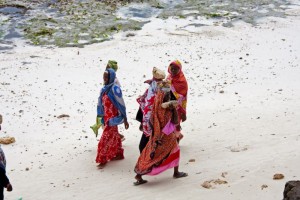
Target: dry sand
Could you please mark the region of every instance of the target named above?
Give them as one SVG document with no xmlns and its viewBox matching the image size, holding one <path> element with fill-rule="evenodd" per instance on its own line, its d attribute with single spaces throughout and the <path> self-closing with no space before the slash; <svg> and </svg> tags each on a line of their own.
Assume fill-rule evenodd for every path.
<svg viewBox="0 0 300 200">
<path fill-rule="evenodd" d="M 300 179 L 300 58 L 300 7 L 295 7 L 291 10 L 287 10 L 288 18 L 269 18 L 260 20 L 257 26 L 252 26 L 243 22 L 237 22 L 234 27 L 208 26 L 195 27 L 186 25 L 194 22 L 189 19 L 169 19 L 165 21 L 155 19 L 132 37 L 126 37 L 126 33 L 121 33 L 112 41 L 79 48 L 34 47 L 18 42 L 16 48 L 0 55 L 0 95 L 1 101 L 0 110 L 4 118 L 2 126 L 1 136 L 12 136 L 16 138 L 15 144 L 2 146 L 7 156 L 7 172 L 14 188 L 13 192 L 5 193 L 7 200 L 15 200 L 23 196 L 23 200 L 110 199 L 195 199 L 255 200 L 260 199 L 268 200 L 281 199 L 285 182 Z M 145 177 L 150 183 L 137 187 L 133 186 L 134 168 L 139 153 L 138 146 L 141 134 L 138 130 L 138 123 L 134 120 L 138 105 L 135 99 L 147 88 L 143 81 L 151 77 L 151 70 L 153 66 L 166 70 L 169 62 L 175 59 L 180 59 L 189 84 L 188 108 L 187 121 L 183 125 L 184 138 L 181 143 L 181 153 L 180 170 L 190 173 L 188 177 L 176 180 L 172 178 L 172 169 L 154 177 Z M 126 102 L 130 126 L 129 130 L 124 130 L 123 124 L 120 129 L 127 139 L 123 142 L 126 160 L 110 162 L 103 170 L 97 170 L 95 159 L 98 142 L 89 127 L 95 121 L 97 100 L 101 86 L 103 69 L 108 59 L 117 59 L 120 66 L 117 76 L 121 83 Z M 272 180 L 275 173 L 283 173 L 284 179 Z M 208 189 L 201 186 L 206 180 L 214 186 Z M 71 117 L 56 118 L 62 114 L 66 114 Z"/>
</svg>

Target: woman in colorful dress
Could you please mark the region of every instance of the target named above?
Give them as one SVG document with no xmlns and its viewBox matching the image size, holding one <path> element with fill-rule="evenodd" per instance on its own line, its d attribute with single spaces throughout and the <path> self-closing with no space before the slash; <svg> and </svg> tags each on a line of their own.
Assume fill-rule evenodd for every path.
<svg viewBox="0 0 300 200">
<path fill-rule="evenodd" d="M 104 128 L 103 133 L 98 144 L 98 150 L 96 160 L 97 163 L 99 163 L 98 167 L 103 168 L 108 161 L 113 160 L 119 160 L 124 159 L 124 150 L 122 147 L 121 139 L 118 130 L 118 125 L 124 123 L 125 129 L 129 129 L 129 125 L 127 121 L 126 110 L 125 104 L 122 95 L 121 88 L 115 84 L 115 77 L 116 75 L 114 69 L 106 69 L 103 76 L 104 86 L 101 91 L 98 101 L 97 112 L 97 117 L 102 117 L 102 124 L 104 124 Z"/>
<path fill-rule="evenodd" d="M 172 99 L 174 99 L 178 101 L 177 111 L 178 113 L 178 124 L 176 127 L 176 133 L 178 141 L 179 141 L 183 138 L 183 134 L 181 132 L 181 127 L 180 123 L 186 121 L 187 117 L 186 116 L 187 96 L 188 90 L 188 85 L 186 79 L 182 70 L 182 66 L 180 62 L 181 61 L 176 60 L 172 62 L 171 62 L 168 68 L 169 75 L 168 78 L 167 78 L 171 85 L 172 97 Z"/>
<path fill-rule="evenodd" d="M 144 175 L 155 175 L 159 174 L 167 169 L 174 168 L 174 172 L 173 177 L 176 178 L 186 177 L 189 174 L 182 172 L 178 172 L 179 165 L 180 151 L 176 136 L 174 133 L 176 125 L 178 121 L 176 106 L 174 102 L 170 102 L 170 93 L 168 88 L 163 88 L 163 90 L 157 91 L 154 102 L 152 113 L 152 117 L 153 131 L 146 146 L 140 155 L 134 170 L 136 173 L 134 185 L 139 185 L 148 182 L 141 177 Z"/>
<path fill-rule="evenodd" d="M 139 147 L 140 153 L 141 153 L 148 142 L 149 141 L 149 137 L 152 133 L 152 128 L 150 124 L 150 120 L 154 102 L 155 97 L 157 90 L 158 84 L 164 79 L 166 75 L 165 75 L 164 71 L 161 70 L 155 67 L 154 67 L 152 71 L 153 78 L 144 82 L 149 84 L 149 86 L 147 90 L 146 90 L 144 94 L 137 99 L 137 101 L 140 105 L 139 110 L 141 117 L 142 118 L 138 120 L 141 122 L 140 129 L 143 133 L 140 142 Z"/>
<path fill-rule="evenodd" d="M 106 69 L 112 68 L 110 69 L 113 69 L 116 73 L 118 69 L 118 65 L 117 61 L 113 60 L 109 60 L 106 66 Z M 121 85 L 117 77 L 115 77 L 115 81 L 114 81 L 117 86 L 121 87 Z M 121 141 L 124 141 L 125 139 L 124 135 L 120 133 L 119 134 L 121 138 Z"/>
<path fill-rule="evenodd" d="M 6 174 L 6 162 L 5 155 L 0 144 L 0 200 L 3 200 L 4 198 L 4 188 L 6 188 L 8 192 L 12 191 L 12 186 Z M 1 129 L 2 119 L 2 115 L 0 113 L 0 131 Z"/>
</svg>

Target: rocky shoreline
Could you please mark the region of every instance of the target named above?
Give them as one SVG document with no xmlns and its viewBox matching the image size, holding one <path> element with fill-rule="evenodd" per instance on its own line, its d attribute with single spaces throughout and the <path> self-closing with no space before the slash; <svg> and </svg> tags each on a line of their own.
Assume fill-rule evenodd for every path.
<svg viewBox="0 0 300 200">
<path fill-rule="evenodd" d="M 0 44 L 10 44 L 13 39 L 18 38 L 25 38 L 30 44 L 37 45 L 54 45 L 60 47 L 82 47 L 88 44 L 97 43 L 113 39 L 115 34 L 121 31 L 133 31 L 140 30 L 143 26 L 154 18 L 166 19 L 170 17 L 175 17 L 179 19 L 191 17 L 195 19 L 200 18 L 212 20 L 213 25 L 231 27 L 235 21 L 240 20 L 255 25 L 258 18 L 270 16 L 285 17 L 284 11 L 291 3 L 283 0 L 274 2 L 270 0 L 258 1 L 251 1 L 241 0 L 234 2 L 227 0 L 221 2 L 217 1 L 169 0 L 148 0 L 144 1 L 138 0 L 135 1 L 131 0 L 106 0 L 102 1 L 92 0 L 74 0 L 70 1 L 60 0 L 45 1 L 47 0 L 36 1 L 0 0 Z"/>
</svg>

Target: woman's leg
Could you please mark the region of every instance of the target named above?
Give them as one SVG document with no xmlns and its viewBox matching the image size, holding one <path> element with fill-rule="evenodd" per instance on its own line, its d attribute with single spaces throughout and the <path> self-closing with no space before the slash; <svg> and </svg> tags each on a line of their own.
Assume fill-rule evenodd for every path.
<svg viewBox="0 0 300 200">
<path fill-rule="evenodd" d="M 142 134 L 142 135 L 139 146 L 140 153 L 142 153 L 143 150 L 146 146 L 149 140 L 149 136 L 148 138 L 145 134 Z"/>
<path fill-rule="evenodd" d="M 4 188 L 1 184 L 0 186 L 0 200 L 3 200 L 4 198 Z"/>
<path fill-rule="evenodd" d="M 175 166 L 177 167 L 174 167 L 174 172 L 173 177 L 176 178 L 180 178 L 188 176 L 188 174 L 184 172 L 179 172 L 179 166 Z"/>
<path fill-rule="evenodd" d="M 135 177 L 136 181 L 135 183 L 134 181 L 134 184 L 135 186 L 143 184 L 149 182 L 146 180 L 142 179 L 142 175 L 137 174 Z"/>
</svg>

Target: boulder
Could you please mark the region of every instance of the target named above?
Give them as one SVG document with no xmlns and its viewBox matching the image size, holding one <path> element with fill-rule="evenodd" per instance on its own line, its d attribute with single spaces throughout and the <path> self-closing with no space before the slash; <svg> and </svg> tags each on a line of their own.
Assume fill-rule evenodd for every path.
<svg viewBox="0 0 300 200">
<path fill-rule="evenodd" d="M 300 181 L 288 181 L 285 185 L 284 193 L 283 193 L 284 195 L 284 199 L 282 200 L 300 200 Z"/>
</svg>

